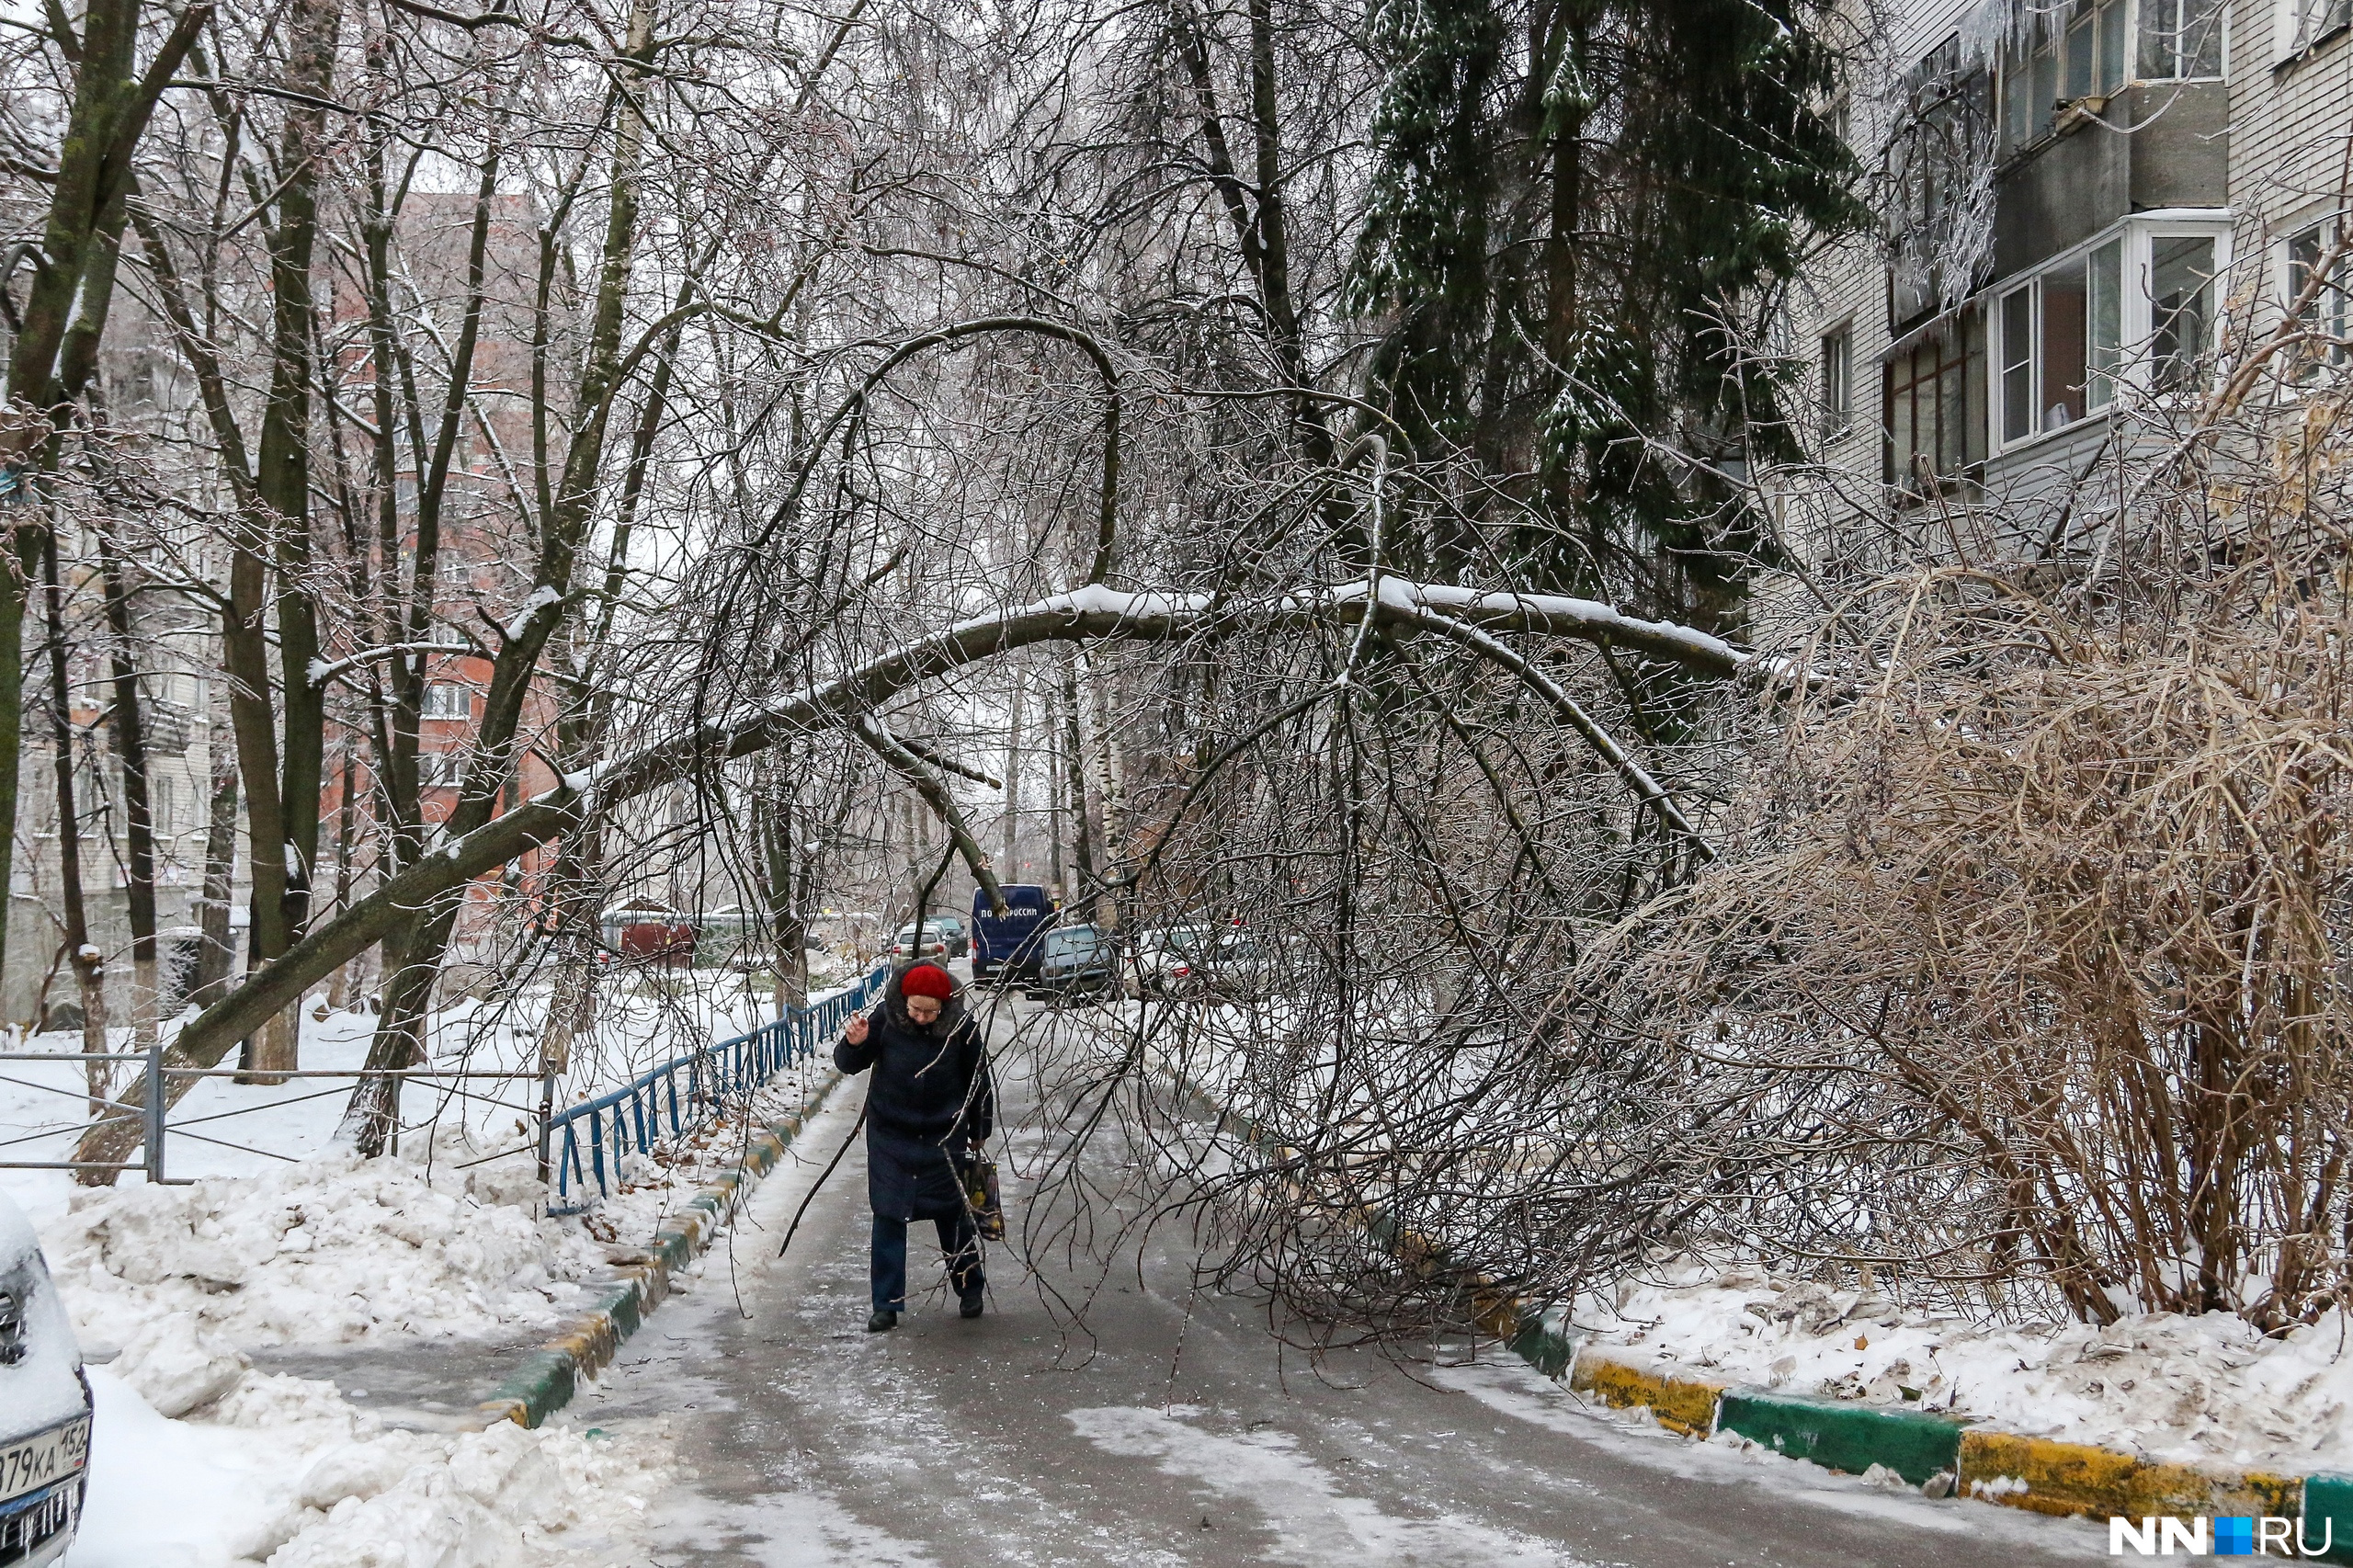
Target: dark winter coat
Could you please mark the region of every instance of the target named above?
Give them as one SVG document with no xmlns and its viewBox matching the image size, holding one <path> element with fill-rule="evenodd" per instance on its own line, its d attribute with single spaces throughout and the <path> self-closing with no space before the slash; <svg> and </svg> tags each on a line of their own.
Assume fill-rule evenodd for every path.
<svg viewBox="0 0 2353 1568">
<path fill-rule="evenodd" d="M 876 1215 L 903 1219 L 944 1219 L 963 1215 L 965 1203 L 956 1167 L 969 1147 L 993 1131 L 994 1089 L 983 1031 L 968 1013 L 961 986 L 931 1026 L 917 1025 L 907 1013 L 899 977 L 893 977 L 881 1002 L 867 1016 L 869 1032 L 862 1045 L 841 1040 L 835 1051 L 836 1064 L 847 1074 L 873 1069 L 867 1112 L 870 1202 Z"/>
</svg>

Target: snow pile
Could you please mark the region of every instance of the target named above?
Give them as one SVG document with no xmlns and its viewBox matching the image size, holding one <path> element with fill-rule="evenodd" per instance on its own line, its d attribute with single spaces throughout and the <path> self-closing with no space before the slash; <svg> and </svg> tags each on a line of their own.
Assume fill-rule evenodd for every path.
<svg viewBox="0 0 2353 1568">
<path fill-rule="evenodd" d="M 1571 1316 L 1573 1327 L 1625 1354 L 1678 1363 L 1719 1379 L 1795 1393 L 1963 1415 L 2004 1431 L 2131 1450 L 2175 1462 L 2217 1461 L 2302 1472 L 2353 1468 L 2353 1325 L 2339 1312 L 2271 1341 L 2233 1313 L 2136 1315 L 2109 1326 L 2055 1323 L 1990 1324 L 1905 1308 L 1877 1293 L 1827 1288 L 1745 1267 L 1716 1270 L 1685 1258 L 1649 1281 L 1624 1280 L 1608 1299 L 1585 1297 Z"/>
<path fill-rule="evenodd" d="M 273 1568 L 540 1568 L 643 1561 L 640 1520 L 647 1503 L 676 1477 L 674 1434 L 665 1421 L 611 1435 L 551 1427 L 529 1432 L 506 1422 L 474 1434 L 389 1431 L 340 1399 L 331 1384 L 285 1377 L 250 1378 L 199 1423 L 166 1419 L 102 1368 L 91 1374 L 98 1408 L 90 1497 L 72 1568 L 153 1568 L 159 1562 L 211 1568 L 267 1562 Z"/>
<path fill-rule="evenodd" d="M 600 1248 L 574 1224 L 535 1217 L 531 1208 L 499 1200 L 512 1178 L 440 1168 L 431 1179 L 415 1163 L 332 1155 L 251 1176 L 210 1178 L 184 1187 L 139 1185 L 75 1192 L 64 1217 L 46 1230 L 45 1250 L 85 1340 L 121 1346 L 120 1370 L 167 1415 L 196 1407 L 235 1383 L 213 1345 L 340 1344 L 386 1333 L 416 1335 L 483 1335 L 507 1328 L 551 1326 L 585 1301 L 585 1280 L 608 1274 Z"/>
</svg>

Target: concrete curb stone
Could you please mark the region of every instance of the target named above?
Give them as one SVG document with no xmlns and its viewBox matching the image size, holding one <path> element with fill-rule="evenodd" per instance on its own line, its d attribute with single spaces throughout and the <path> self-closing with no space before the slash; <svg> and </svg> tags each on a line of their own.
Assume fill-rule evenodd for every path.
<svg viewBox="0 0 2353 1568">
<path fill-rule="evenodd" d="M 2318 1560 L 2353 1565 L 2353 1475 L 2317 1474 L 2302 1477 L 2167 1463 L 2102 1448 L 1986 1430 L 1958 1417 L 1778 1393 L 1688 1374 L 1667 1363 L 1641 1363 L 1577 1335 L 1559 1310 L 1538 1311 L 1484 1274 L 1458 1270 L 1469 1295 L 1473 1321 L 1541 1373 L 1618 1408 L 1645 1407 L 1662 1426 L 1703 1439 L 1725 1429 L 1790 1457 L 1850 1474 L 1881 1467 L 1934 1497 L 1956 1495 L 2049 1515 L 2097 1517 L 2266 1517 L 2299 1519 L 2301 1530 L 2326 1522 L 2331 1547 Z M 1425 1275 L 1455 1268 L 1442 1248 L 1381 1212 L 1354 1215 L 1373 1238 Z M 1220 1128 L 1279 1158 L 1292 1152 L 1180 1075 L 1179 1084 L 1215 1112 Z"/>
<path fill-rule="evenodd" d="M 1790 1457 L 1851 1474 L 1881 1466 L 1915 1485 L 2046 1515 L 2094 1517 L 2271 1517 L 2303 1520 L 2312 1539 L 2322 1537 L 2325 1519 L 2332 1546 L 2321 1560 L 2353 1564 L 2353 1476 L 2320 1474 L 2299 1478 L 2261 1471 L 2168 1463 L 2096 1447 L 1995 1431 L 1928 1413 L 1802 1397 L 1726 1383 L 1583 1340 L 1576 1342 L 1566 1370 L 1568 1386 L 1617 1408 L 1647 1407 L 1664 1427 L 1703 1438 L 1728 1430 Z M 1511 1346 L 1549 1376 L 1563 1331 L 1551 1328 L 1541 1338 L 1545 1360 L 1521 1348 L 1530 1328 L 1543 1324 L 1531 1312 Z"/>
<path fill-rule="evenodd" d="M 832 1070 L 802 1105 L 752 1138 L 741 1164 L 696 1194 L 658 1232 L 647 1260 L 626 1267 L 620 1282 L 594 1309 L 529 1356 L 478 1408 L 486 1425 L 507 1419 L 526 1427 L 537 1427 L 573 1399 L 581 1381 L 605 1368 L 654 1309 L 671 1292 L 673 1278 L 710 1246 L 844 1077 Z"/>
</svg>

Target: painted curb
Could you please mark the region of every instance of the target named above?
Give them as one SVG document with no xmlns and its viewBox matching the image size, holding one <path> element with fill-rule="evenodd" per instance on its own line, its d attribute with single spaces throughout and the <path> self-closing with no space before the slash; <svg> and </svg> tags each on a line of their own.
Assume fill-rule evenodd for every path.
<svg viewBox="0 0 2353 1568">
<path fill-rule="evenodd" d="M 1381 1211 L 1361 1211 L 1350 1216 L 1423 1278 L 1457 1271 L 1468 1290 L 1474 1323 L 1545 1376 L 1618 1408 L 1644 1407 L 1662 1426 L 1704 1439 L 1724 1429 L 1791 1458 L 1855 1475 L 1880 1465 L 1932 1496 L 1957 1495 L 2057 1517 L 2268 1517 L 2298 1519 L 2301 1528 L 2327 1519 L 2331 1547 L 2318 1560 L 2353 1565 L 2353 1475 L 2316 1474 L 2302 1478 L 2167 1463 L 2101 1448 L 1975 1428 L 1964 1418 L 1788 1394 L 1685 1375 L 1668 1363 L 1641 1362 L 1574 1333 L 1559 1309 L 1539 1310 L 1489 1276 L 1454 1264 L 1441 1246 Z M 1213 1112 L 1218 1126 L 1279 1161 L 1295 1153 L 1178 1073 L 1178 1085 Z"/>
<path fill-rule="evenodd" d="M 2300 1478 L 2267 1472 L 2168 1463 L 2102 1448 L 1994 1431 L 1935 1414 L 1810 1398 L 1716 1381 L 1583 1340 L 1570 1357 L 1568 1386 L 1617 1408 L 1647 1407 L 1661 1426 L 1700 1438 L 1729 1430 L 1785 1455 L 1850 1474 L 1882 1466 L 1915 1485 L 2045 1515 L 2129 1517 L 2268 1517 L 2303 1520 L 2313 1535 L 2332 1541 L 2322 1560 L 2353 1564 L 2353 1476 L 2321 1474 Z M 1549 1376 L 1560 1376 L 1514 1338 L 1511 1346 Z M 1552 1329 L 1543 1347 L 1549 1360 L 1552 1344 L 1568 1336 Z"/>
<path fill-rule="evenodd" d="M 647 1260 L 627 1267 L 618 1285 L 594 1309 L 528 1357 L 478 1408 L 487 1426 L 503 1420 L 535 1428 L 574 1398 L 581 1382 L 608 1364 L 646 1317 L 671 1291 L 672 1278 L 709 1247 L 844 1077 L 833 1070 L 803 1104 L 752 1139 L 741 1164 L 696 1194 L 658 1232 Z"/>
</svg>

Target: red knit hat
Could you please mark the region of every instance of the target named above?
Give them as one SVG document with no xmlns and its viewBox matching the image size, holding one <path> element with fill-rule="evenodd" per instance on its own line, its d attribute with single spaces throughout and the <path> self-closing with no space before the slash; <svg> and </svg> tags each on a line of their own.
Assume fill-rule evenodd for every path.
<svg viewBox="0 0 2353 1568">
<path fill-rule="evenodd" d="M 948 972 L 936 965 L 926 963 L 911 967 L 902 978 L 901 988 L 904 997 L 926 996 L 944 1002 L 952 995 L 953 981 Z"/>
</svg>

